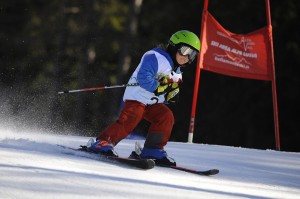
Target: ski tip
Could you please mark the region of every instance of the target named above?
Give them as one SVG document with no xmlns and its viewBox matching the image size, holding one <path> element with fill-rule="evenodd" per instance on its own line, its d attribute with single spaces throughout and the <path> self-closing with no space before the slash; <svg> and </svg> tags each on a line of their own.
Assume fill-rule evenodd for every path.
<svg viewBox="0 0 300 199">
<path fill-rule="evenodd" d="M 203 173 L 206 175 L 215 175 L 219 173 L 219 170 L 217 169 L 213 169 L 209 170 Z"/>
</svg>

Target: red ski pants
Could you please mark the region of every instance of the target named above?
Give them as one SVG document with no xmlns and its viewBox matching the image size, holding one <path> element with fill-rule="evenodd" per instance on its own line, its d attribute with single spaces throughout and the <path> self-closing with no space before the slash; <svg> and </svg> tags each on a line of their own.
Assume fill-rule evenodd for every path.
<svg viewBox="0 0 300 199">
<path fill-rule="evenodd" d="M 106 128 L 105 130 L 98 135 L 97 139 L 105 140 L 115 145 L 130 134 L 142 119 L 149 121 L 151 125 L 150 125 L 145 143 L 145 147 L 150 148 L 158 148 L 163 149 L 170 137 L 171 132 L 174 124 L 174 117 L 172 112 L 166 105 L 162 104 L 145 105 L 137 101 L 130 100 L 126 100 L 123 108 L 117 120 Z"/>
</svg>

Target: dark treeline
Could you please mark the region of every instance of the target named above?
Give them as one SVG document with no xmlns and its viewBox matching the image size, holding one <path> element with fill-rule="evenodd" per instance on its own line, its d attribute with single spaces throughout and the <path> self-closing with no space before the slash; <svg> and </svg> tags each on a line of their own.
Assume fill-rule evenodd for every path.
<svg viewBox="0 0 300 199">
<path fill-rule="evenodd" d="M 124 89 L 118 89 L 58 95 L 57 91 L 107 85 L 125 84 L 139 61 L 143 53 L 161 43 L 166 43 L 172 33 L 182 29 L 191 30 L 200 36 L 200 30 L 203 1 L 188 1 L 174 0 L 170 1 L 148 0 L 54 0 L 48 1 L 36 0 L 8 1 L 0 0 L 0 87 L 1 91 L 0 120 L 1 125 L 17 128 L 31 127 L 46 129 L 52 132 L 94 136 L 111 122 L 117 118 L 122 96 Z M 194 138 L 194 142 L 212 144 L 236 146 L 263 149 L 275 149 L 272 95 L 270 82 L 236 78 L 209 72 L 202 71 L 201 75 Z M 271 9 L 276 72 L 281 144 L 281 149 L 287 151 L 300 151 L 299 104 L 299 94 L 300 78 L 298 77 L 300 64 L 300 34 L 298 30 L 300 5 L 300 1 L 296 0 L 279 1 L 270 0 Z M 209 10 L 224 27 L 232 32 L 242 34 L 249 33 L 266 25 L 265 0 L 240 1 L 236 0 L 210 0 Z M 195 65 L 184 71 L 184 81 L 181 91 L 179 104 L 173 108 L 176 122 L 170 140 L 186 142 L 188 137 L 189 121 L 193 94 Z M 149 125 L 144 121 L 136 129 L 136 133 L 145 134 Z"/>
</svg>

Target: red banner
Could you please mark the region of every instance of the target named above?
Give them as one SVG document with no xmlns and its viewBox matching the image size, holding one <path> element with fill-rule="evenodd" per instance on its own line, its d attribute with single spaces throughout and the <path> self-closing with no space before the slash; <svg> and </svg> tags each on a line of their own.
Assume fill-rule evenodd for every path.
<svg viewBox="0 0 300 199">
<path fill-rule="evenodd" d="M 263 28 L 248 34 L 235 34 L 223 28 L 209 12 L 205 10 L 203 18 L 203 25 L 202 29 L 203 33 L 202 43 L 200 57 L 200 61 L 204 64 L 200 64 L 201 68 L 210 71 L 237 77 L 264 80 L 272 80 L 273 77 L 272 72 L 272 64 L 271 45 L 272 33 L 271 26 L 267 26 Z"/>
</svg>

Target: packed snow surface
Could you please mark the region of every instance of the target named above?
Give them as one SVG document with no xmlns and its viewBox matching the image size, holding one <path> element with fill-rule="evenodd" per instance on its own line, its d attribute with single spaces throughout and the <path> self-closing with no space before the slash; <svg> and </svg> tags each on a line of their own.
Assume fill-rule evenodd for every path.
<svg viewBox="0 0 300 199">
<path fill-rule="evenodd" d="M 56 146 L 63 145 L 76 148 L 86 143 L 90 137 L 84 137 L 68 135 L 59 135 L 40 133 L 15 132 L 1 129 L 0 134 L 0 198 L 7 199 L 13 198 L 32 199 L 48 199 L 53 198 L 66 199 L 87 198 L 91 199 L 96 198 L 114 199 L 119 198 L 137 199 L 170 198 L 174 199 L 193 198 L 197 199 L 202 198 L 208 199 L 213 198 L 227 199 L 248 198 L 266 199 L 271 198 L 281 199 L 300 198 L 300 153 L 282 152 L 270 150 L 260 150 L 223 146 L 169 142 L 165 148 L 169 155 L 174 158 L 179 166 L 202 170 L 216 168 L 220 170 L 220 174 L 213 176 L 200 176 L 166 168 L 157 167 L 147 171 L 100 161 L 84 155 L 83 152 L 76 152 Z M 125 139 L 116 146 L 116 150 L 120 156 L 127 157 L 134 148 L 135 139 Z M 144 140 L 139 140 L 143 144 Z"/>
</svg>

